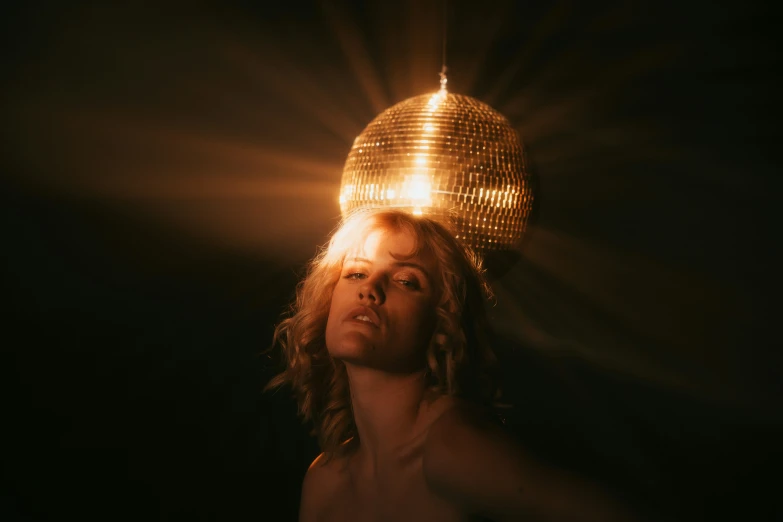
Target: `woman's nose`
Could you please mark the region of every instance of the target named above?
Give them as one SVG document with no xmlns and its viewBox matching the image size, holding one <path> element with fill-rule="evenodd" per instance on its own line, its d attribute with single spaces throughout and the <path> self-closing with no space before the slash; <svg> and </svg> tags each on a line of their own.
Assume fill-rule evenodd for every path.
<svg viewBox="0 0 783 522">
<path fill-rule="evenodd" d="M 366 299 L 378 304 L 382 304 L 385 300 L 385 295 L 381 280 L 372 278 L 367 278 L 359 287 L 359 296 L 360 300 Z"/>
</svg>

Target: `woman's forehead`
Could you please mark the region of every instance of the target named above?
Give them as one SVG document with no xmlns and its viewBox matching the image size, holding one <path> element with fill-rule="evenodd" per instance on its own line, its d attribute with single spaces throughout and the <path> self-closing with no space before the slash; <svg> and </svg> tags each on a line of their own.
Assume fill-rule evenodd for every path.
<svg viewBox="0 0 783 522">
<path fill-rule="evenodd" d="M 434 260 L 424 242 L 411 231 L 403 228 L 397 230 L 377 229 L 369 231 L 356 241 L 346 252 L 345 260 L 357 259 L 365 259 L 371 261 L 383 258 L 390 257 L 396 260 L 416 260 L 432 266 Z"/>
</svg>

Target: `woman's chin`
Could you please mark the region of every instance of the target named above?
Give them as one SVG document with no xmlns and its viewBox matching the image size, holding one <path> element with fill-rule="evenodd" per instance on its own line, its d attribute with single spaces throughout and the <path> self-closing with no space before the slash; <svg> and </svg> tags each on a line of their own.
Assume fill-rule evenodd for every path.
<svg viewBox="0 0 783 522">
<path fill-rule="evenodd" d="M 329 339 L 329 336 L 326 337 L 326 346 L 330 355 L 336 359 L 358 357 L 364 354 L 368 354 L 375 351 L 375 345 L 367 334 L 368 333 L 357 330 L 341 331 L 336 339 Z"/>
<path fill-rule="evenodd" d="M 335 343 L 327 344 L 327 346 L 330 356 L 344 362 L 358 362 L 366 359 L 375 351 L 374 346 L 366 336 L 356 332 L 352 332 L 343 335 L 339 342 Z"/>
</svg>

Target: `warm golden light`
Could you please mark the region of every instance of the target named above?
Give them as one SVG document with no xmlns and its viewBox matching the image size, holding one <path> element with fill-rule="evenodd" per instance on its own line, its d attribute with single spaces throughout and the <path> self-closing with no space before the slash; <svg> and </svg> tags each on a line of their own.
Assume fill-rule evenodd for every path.
<svg viewBox="0 0 783 522">
<path fill-rule="evenodd" d="M 411 98 L 389 108 L 372 121 L 356 139 L 345 163 L 339 200 L 343 215 L 357 208 L 370 207 L 386 207 L 406 209 L 414 214 L 447 217 L 453 221 L 458 237 L 479 251 L 507 249 L 513 247 L 523 234 L 532 205 L 529 176 L 526 172 L 522 147 L 515 131 L 503 116 L 485 104 L 471 97 L 448 93 L 444 87 L 440 91 Z"/>
</svg>

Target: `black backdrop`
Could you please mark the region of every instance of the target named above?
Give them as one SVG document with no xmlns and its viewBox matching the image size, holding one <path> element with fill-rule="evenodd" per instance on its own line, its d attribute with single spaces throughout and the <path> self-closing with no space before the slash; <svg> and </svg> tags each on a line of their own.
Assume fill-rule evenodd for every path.
<svg viewBox="0 0 783 522">
<path fill-rule="evenodd" d="M 252 2 L 212 7 L 133 7 L 40 3 L 4 7 L 3 137 L 5 173 L 2 199 L 3 281 L 1 520 L 294 520 L 303 471 L 318 452 L 286 391 L 262 395 L 261 388 L 278 366 L 261 355 L 307 261 L 337 222 L 340 169 L 353 139 L 379 111 L 407 97 L 435 89 L 442 60 L 442 2 L 365 3 L 293 1 L 272 7 Z M 543 459 L 600 481 L 645 511 L 680 520 L 774 518 L 775 447 L 779 433 L 780 365 L 770 298 L 776 296 L 778 266 L 771 255 L 780 235 L 772 221 L 778 180 L 775 159 L 774 20 L 757 6 L 580 3 L 450 2 L 447 33 L 450 88 L 486 101 L 506 115 L 519 131 L 538 182 L 538 210 L 513 267 L 492 275 L 498 301 L 492 312 L 512 410 L 506 424 L 528 449 Z"/>
</svg>

